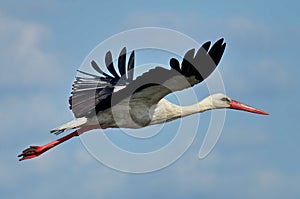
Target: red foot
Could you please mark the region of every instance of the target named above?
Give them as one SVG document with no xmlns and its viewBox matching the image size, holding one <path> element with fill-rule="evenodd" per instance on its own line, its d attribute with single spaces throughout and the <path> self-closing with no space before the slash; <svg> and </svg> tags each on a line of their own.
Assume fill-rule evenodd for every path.
<svg viewBox="0 0 300 199">
<path fill-rule="evenodd" d="M 87 131 L 99 128 L 101 127 L 98 125 L 91 125 L 93 126 L 89 126 L 83 127 L 63 137 L 49 143 L 42 146 L 31 146 L 23 151 L 22 154 L 18 155 L 18 157 L 22 157 L 18 160 L 20 161 L 37 157 L 48 150 L 68 140 L 73 137 L 78 136 L 81 134 L 82 134 Z"/>
<path fill-rule="evenodd" d="M 18 155 L 18 157 L 22 157 L 18 160 L 20 161 L 33 158 L 37 157 L 49 149 L 46 148 L 41 146 L 30 146 L 30 147 L 26 149 L 22 152 L 22 154 Z"/>
</svg>

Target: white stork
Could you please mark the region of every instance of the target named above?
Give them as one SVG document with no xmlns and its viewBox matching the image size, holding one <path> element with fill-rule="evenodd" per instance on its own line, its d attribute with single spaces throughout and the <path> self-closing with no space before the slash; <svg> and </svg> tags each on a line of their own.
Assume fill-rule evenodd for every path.
<svg viewBox="0 0 300 199">
<path fill-rule="evenodd" d="M 226 108 L 242 110 L 254 113 L 267 115 L 268 113 L 233 100 L 223 94 L 214 94 L 191 106 L 178 106 L 163 98 L 170 93 L 191 87 L 201 82 L 212 73 L 220 61 L 225 49 L 224 39 L 220 39 L 211 46 L 211 42 L 204 43 L 195 54 L 195 49 L 191 49 L 185 53 L 183 60 L 180 65 L 178 60 L 173 57 L 170 61 L 170 69 L 159 67 L 154 68 L 134 79 L 134 51 L 131 52 L 126 68 L 126 47 L 123 48 L 118 58 L 118 74 L 113 65 L 112 53 L 108 51 L 105 57 L 105 63 L 110 74 L 103 72 L 95 61 L 91 61 L 91 65 L 100 75 L 96 75 L 80 71 L 86 77 L 76 77 L 69 100 L 70 108 L 74 114 L 75 119 L 50 131 L 57 134 L 72 129 L 78 129 L 73 132 L 59 139 L 42 146 L 31 146 L 25 150 L 18 156 L 20 161 L 36 157 L 57 145 L 73 137 L 93 129 L 102 128 L 141 128 L 150 125 L 166 122 L 182 117 L 212 109 Z"/>
</svg>

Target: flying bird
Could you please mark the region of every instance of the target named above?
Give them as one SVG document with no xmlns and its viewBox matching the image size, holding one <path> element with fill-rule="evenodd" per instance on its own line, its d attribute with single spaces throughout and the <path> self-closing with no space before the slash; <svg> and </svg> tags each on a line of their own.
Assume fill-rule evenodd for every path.
<svg viewBox="0 0 300 199">
<path fill-rule="evenodd" d="M 170 93 L 189 88 L 200 83 L 210 75 L 219 63 L 224 52 L 226 46 L 223 37 L 212 45 L 210 41 L 203 44 L 198 50 L 192 49 L 186 52 L 181 63 L 175 58 L 171 58 L 169 64 L 171 68 L 168 69 L 158 66 L 134 79 L 135 53 L 133 50 L 126 61 L 127 52 L 125 46 L 121 51 L 118 57 L 117 72 L 113 62 L 112 54 L 109 50 L 105 56 L 105 63 L 108 72 L 104 72 L 94 60 L 91 61 L 91 67 L 100 74 L 97 75 L 78 70 L 82 76 L 77 76 L 72 86 L 72 91 L 69 101 L 70 108 L 75 116 L 75 119 L 58 127 L 51 130 L 51 133 L 59 134 L 65 131 L 73 129 L 78 129 L 73 132 L 61 138 L 47 144 L 40 146 L 31 146 L 18 155 L 20 161 L 36 157 L 67 140 L 90 130 L 101 128 L 103 129 L 110 128 L 142 128 L 146 126 L 167 122 L 179 118 L 209 110 L 225 108 L 241 110 L 258 114 L 268 115 L 268 113 L 239 102 L 232 99 L 221 93 L 210 95 L 194 105 L 186 106 L 180 106 L 167 101 L 164 97 Z"/>
</svg>

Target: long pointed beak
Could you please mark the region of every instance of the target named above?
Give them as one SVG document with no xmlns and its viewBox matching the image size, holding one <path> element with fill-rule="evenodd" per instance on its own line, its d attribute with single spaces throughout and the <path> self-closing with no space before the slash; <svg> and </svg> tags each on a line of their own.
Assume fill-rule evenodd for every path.
<svg viewBox="0 0 300 199">
<path fill-rule="evenodd" d="M 250 112 L 258 114 L 269 115 L 269 113 L 263 111 L 250 106 L 234 100 L 231 100 L 230 103 L 230 107 L 228 108 L 233 109 L 234 109 Z"/>
</svg>

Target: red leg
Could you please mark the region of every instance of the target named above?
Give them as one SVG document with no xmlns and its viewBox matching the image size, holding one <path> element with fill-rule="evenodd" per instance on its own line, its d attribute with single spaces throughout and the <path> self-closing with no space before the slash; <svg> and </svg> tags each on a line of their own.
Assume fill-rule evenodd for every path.
<svg viewBox="0 0 300 199">
<path fill-rule="evenodd" d="M 91 126 L 83 127 L 61 138 L 51 142 L 42 146 L 31 146 L 23 151 L 22 154 L 18 155 L 18 157 L 22 157 L 18 160 L 20 161 L 37 157 L 43 153 L 56 146 L 68 140 L 73 137 L 78 136 L 83 133 L 94 129 L 100 128 L 100 126 L 98 125 L 95 125 Z"/>
</svg>

